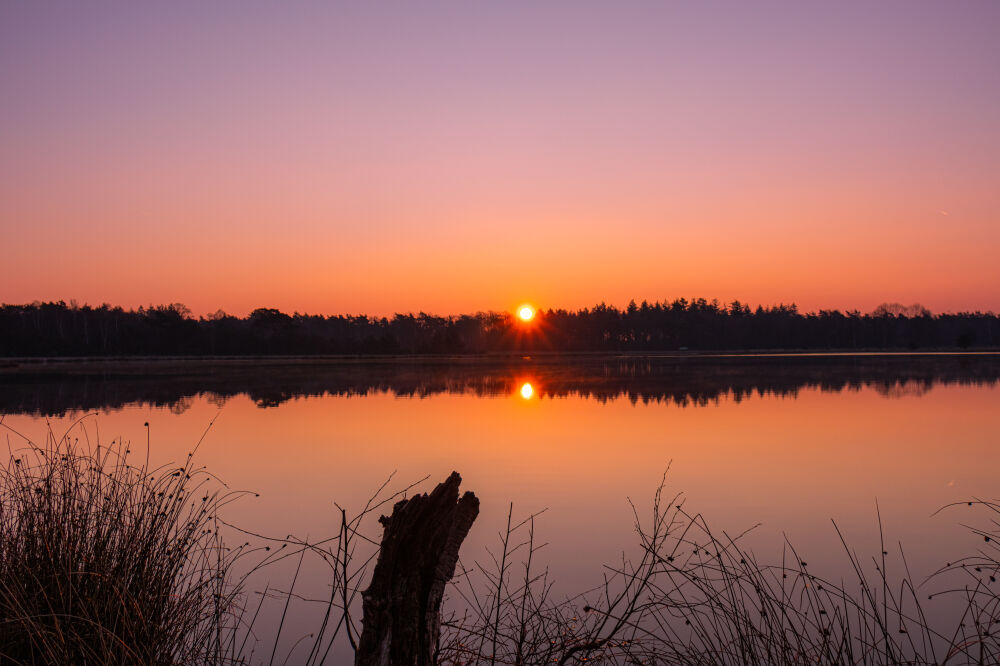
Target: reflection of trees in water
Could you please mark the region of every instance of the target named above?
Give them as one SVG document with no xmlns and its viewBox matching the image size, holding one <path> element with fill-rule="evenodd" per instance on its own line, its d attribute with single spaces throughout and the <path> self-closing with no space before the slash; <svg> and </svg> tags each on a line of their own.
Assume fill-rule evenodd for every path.
<svg viewBox="0 0 1000 666">
<path fill-rule="evenodd" d="M 228 401 L 229 397 L 224 395 L 220 395 L 212 392 L 204 393 L 205 400 L 210 404 L 220 409 L 223 408 Z"/>
<path fill-rule="evenodd" d="M 176 415 L 180 415 L 186 412 L 193 404 L 193 396 L 184 396 L 169 404 L 168 408 L 170 412 Z"/>
<path fill-rule="evenodd" d="M 803 389 L 836 392 L 870 389 L 888 398 L 923 395 L 937 385 L 994 386 L 1000 379 L 1000 355 L 942 355 L 934 356 L 607 357 L 510 359 L 504 358 L 470 360 L 449 358 L 422 360 L 262 362 L 252 361 L 121 364 L 117 366 L 67 366 L 48 371 L 6 375 L 0 383 L 0 413 L 61 414 L 74 409 L 109 409 L 137 403 L 170 408 L 175 413 L 184 413 L 200 395 L 218 407 L 234 396 L 245 395 L 262 408 L 278 406 L 293 398 L 326 396 L 355 397 L 385 394 L 419 399 L 441 394 L 459 394 L 483 397 L 516 396 L 526 381 L 533 386 L 533 399 L 577 397 L 604 403 L 619 400 L 647 404 L 672 404 L 680 407 L 707 406 L 726 399 L 737 403 L 756 397 L 796 397 Z"/>
<path fill-rule="evenodd" d="M 885 383 L 887 384 L 873 383 L 872 388 L 882 396 L 891 399 L 897 399 L 907 397 L 920 397 L 930 392 L 933 387 L 933 382 L 925 381 L 910 380 L 908 381 Z"/>
</svg>

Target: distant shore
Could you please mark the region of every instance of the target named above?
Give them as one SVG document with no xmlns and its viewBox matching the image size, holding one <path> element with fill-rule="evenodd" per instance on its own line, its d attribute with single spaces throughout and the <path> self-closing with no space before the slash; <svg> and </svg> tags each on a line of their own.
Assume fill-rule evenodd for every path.
<svg viewBox="0 0 1000 666">
<path fill-rule="evenodd" d="M 624 309 L 602 304 L 578 311 L 529 309 L 530 315 L 494 312 L 446 316 L 397 314 L 392 317 L 293 315 L 262 307 L 244 318 L 224 315 L 195 319 L 179 304 L 130 311 L 110 306 L 78 307 L 60 302 L 0 306 L 0 357 L 64 359 L 174 358 L 223 359 L 378 359 L 439 358 L 507 359 L 525 355 L 559 355 L 566 358 L 588 358 L 596 355 L 687 356 L 695 354 L 949 352 L 1000 350 L 1000 316 L 992 312 L 932 313 L 919 306 L 884 305 L 870 313 L 829 311 L 802 314 L 794 304 L 752 308 L 736 301 L 726 306 L 716 301 L 678 299 L 673 302 L 630 304 Z"/>
<path fill-rule="evenodd" d="M 310 365 L 370 365 L 393 364 L 430 365 L 476 365 L 507 364 L 541 360 L 567 363 L 619 358 L 626 359 L 712 359 L 811 358 L 834 357 L 867 357 L 1000 356 L 1000 349 L 955 350 L 951 349 L 927 350 L 873 350 L 836 350 L 822 351 L 810 350 L 710 351 L 614 352 L 557 352 L 458 354 L 299 355 L 193 356 L 150 356 L 8 357 L 0 357 L 0 375 L 86 374 L 105 371 L 133 374 L 153 372 L 167 374 L 188 369 L 204 369 L 209 366 L 224 368 L 266 367 L 271 368 Z"/>
</svg>

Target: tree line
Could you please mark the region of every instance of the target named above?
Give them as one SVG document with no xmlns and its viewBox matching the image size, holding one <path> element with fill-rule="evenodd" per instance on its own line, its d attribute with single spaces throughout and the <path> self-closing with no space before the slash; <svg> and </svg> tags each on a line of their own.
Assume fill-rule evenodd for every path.
<svg viewBox="0 0 1000 666">
<path fill-rule="evenodd" d="M 532 321 L 524 322 L 507 312 L 488 312 L 442 317 L 421 312 L 391 316 L 288 314 L 272 308 L 259 308 L 242 318 L 219 312 L 207 317 L 193 317 L 186 306 L 175 304 L 126 309 L 104 305 L 97 307 L 56 302 L 0 306 L 0 357 L 172 355 L 321 355 L 456 354 L 519 352 L 609 352 L 797 350 L 893 350 L 997 348 L 1000 344 L 1000 316 L 991 312 L 932 313 L 920 306 L 883 305 L 871 312 L 824 310 L 802 314 L 794 304 L 751 307 L 738 301 L 722 304 L 715 300 L 679 298 L 671 302 L 631 302 L 623 309 L 602 303 L 592 308 L 539 310 Z"/>
</svg>

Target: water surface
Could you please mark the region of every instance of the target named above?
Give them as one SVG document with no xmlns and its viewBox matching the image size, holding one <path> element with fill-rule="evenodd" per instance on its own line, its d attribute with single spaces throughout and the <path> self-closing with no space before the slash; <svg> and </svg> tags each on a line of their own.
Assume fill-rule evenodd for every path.
<svg viewBox="0 0 1000 666">
<path fill-rule="evenodd" d="M 504 524 L 511 501 L 520 515 L 546 509 L 536 528 L 544 542 L 543 558 L 566 593 L 599 582 L 602 563 L 613 561 L 636 544 L 627 499 L 646 507 L 667 467 L 669 489 L 685 492 L 689 509 L 703 513 L 715 529 L 735 534 L 759 524 L 746 539 L 763 560 L 779 558 L 784 538 L 808 554 L 815 571 L 835 578 L 846 573 L 847 562 L 830 521 L 834 520 L 858 552 L 880 551 L 876 501 L 888 544 L 902 543 L 917 578 L 975 547 L 975 539 L 959 523 L 970 518 L 956 509 L 931 517 L 941 505 L 974 497 L 996 498 L 1000 453 L 1000 356 L 952 355 L 497 358 L 489 359 L 273 360 L 10 363 L 0 378 L 0 406 L 4 426 L 38 440 L 48 426 L 60 433 L 82 417 L 96 439 L 124 438 L 145 445 L 147 421 L 154 460 L 182 460 L 214 420 L 197 457 L 232 486 L 261 494 L 231 505 L 230 521 L 262 534 L 318 537 L 337 532 L 333 502 L 354 510 L 393 472 L 395 488 L 429 475 L 425 490 L 455 469 L 482 500 L 482 511 L 461 554 L 465 562 L 483 559 Z M 306 580 L 322 596 L 322 579 Z"/>
</svg>

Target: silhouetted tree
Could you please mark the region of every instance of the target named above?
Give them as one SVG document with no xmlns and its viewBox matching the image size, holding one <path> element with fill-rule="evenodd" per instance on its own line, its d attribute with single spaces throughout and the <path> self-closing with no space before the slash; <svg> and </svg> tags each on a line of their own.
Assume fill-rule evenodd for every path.
<svg viewBox="0 0 1000 666">
<path fill-rule="evenodd" d="M 921 305 L 883 304 L 867 315 L 854 311 L 824 310 L 802 314 L 794 303 L 755 308 L 736 300 L 725 306 L 716 300 L 678 298 L 671 302 L 631 302 L 622 310 L 604 303 L 578 310 L 539 310 L 533 322 L 525 324 L 508 313 L 486 312 L 445 317 L 423 313 L 398 313 L 388 319 L 358 315 L 290 315 L 273 308 L 259 308 L 243 319 L 218 311 L 205 318 L 193 318 L 187 308 L 179 303 L 128 310 L 104 304 L 98 307 L 61 302 L 0 306 L 0 357 L 156 355 L 316 355 L 447 354 L 554 351 L 558 352 L 716 350 L 784 350 L 947 349 L 997 348 L 1000 344 L 1000 323 L 995 313 L 971 312 L 934 315 Z"/>
</svg>

